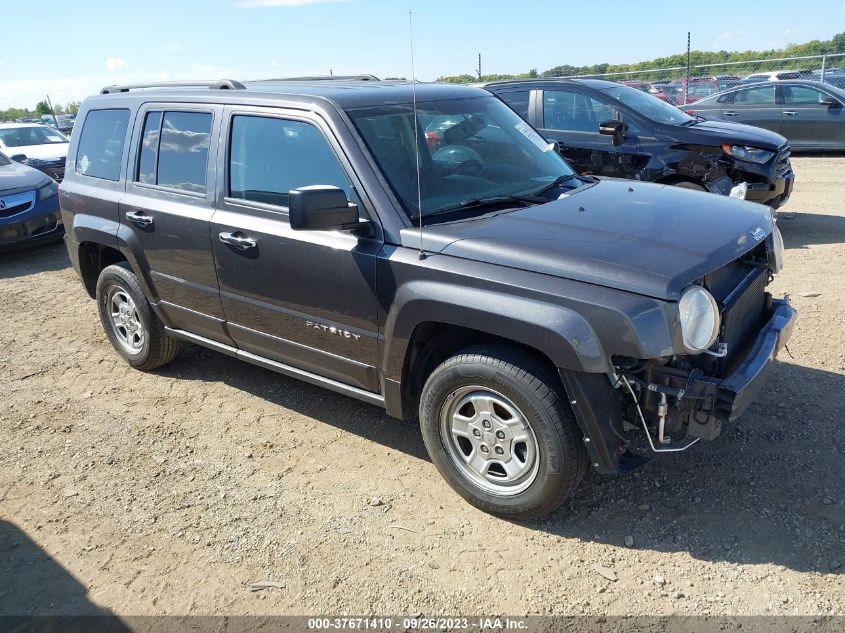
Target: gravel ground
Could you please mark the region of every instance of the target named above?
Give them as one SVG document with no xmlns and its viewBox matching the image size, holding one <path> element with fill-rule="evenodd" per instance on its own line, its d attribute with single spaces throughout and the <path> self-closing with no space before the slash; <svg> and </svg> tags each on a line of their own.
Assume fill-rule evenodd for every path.
<svg viewBox="0 0 845 633">
<path fill-rule="evenodd" d="M 545 521 L 519 524 L 492 518 L 470 507 L 448 488 L 427 459 L 417 426 L 392 420 L 375 408 L 194 346 L 186 346 L 175 362 L 152 375 L 133 371 L 116 356 L 101 330 L 94 303 L 85 296 L 60 244 L 0 259 L 0 440 L 0 614 L 94 613 L 103 608 L 121 614 L 449 614 L 845 614 L 845 440 L 842 429 L 845 401 L 845 157 L 796 158 L 797 186 L 780 222 L 787 246 L 786 269 L 772 286 L 775 293 L 789 292 L 801 314 L 792 342 L 771 377 L 765 395 L 716 441 L 690 452 L 654 461 L 629 477 L 588 476 L 572 503 Z M 278 585 L 251 592 L 255 581 L 272 581 Z"/>
</svg>

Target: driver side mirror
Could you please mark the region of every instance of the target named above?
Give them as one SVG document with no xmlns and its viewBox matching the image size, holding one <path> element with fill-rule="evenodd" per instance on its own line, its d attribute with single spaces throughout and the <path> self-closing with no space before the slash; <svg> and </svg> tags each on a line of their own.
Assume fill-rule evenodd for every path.
<svg viewBox="0 0 845 633">
<path fill-rule="evenodd" d="M 835 108 L 842 107 L 842 104 L 836 99 L 832 97 L 827 97 L 819 102 L 819 105 L 831 108 Z"/>
<path fill-rule="evenodd" d="M 12 160 L 19 163 L 25 164 L 27 160 L 27 156 L 24 154 L 18 154 L 10 156 L 11 160 Z"/>
<path fill-rule="evenodd" d="M 599 133 L 603 135 L 608 135 L 613 137 L 612 142 L 614 146 L 618 146 L 624 144 L 624 136 L 626 127 L 623 122 L 616 120 L 607 120 L 599 124 Z"/>
<path fill-rule="evenodd" d="M 363 223 L 359 219 L 357 205 L 349 202 L 344 191 L 338 187 L 326 185 L 315 185 L 289 190 L 289 220 L 291 228 L 295 230 L 343 230 L 359 228 Z"/>
</svg>

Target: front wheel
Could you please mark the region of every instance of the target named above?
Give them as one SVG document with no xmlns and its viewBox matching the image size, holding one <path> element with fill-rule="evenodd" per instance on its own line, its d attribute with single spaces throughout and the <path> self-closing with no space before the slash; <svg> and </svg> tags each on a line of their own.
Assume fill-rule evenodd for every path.
<svg viewBox="0 0 845 633">
<path fill-rule="evenodd" d="M 488 345 L 471 348 L 445 361 L 432 372 L 423 389 L 420 405 L 420 421 L 423 438 L 432 461 L 451 487 L 469 502 L 485 512 L 512 519 L 530 519 L 551 513 L 571 496 L 584 474 L 587 459 L 571 409 L 562 398 L 562 388 L 552 372 L 532 357 L 505 346 Z"/>
</svg>

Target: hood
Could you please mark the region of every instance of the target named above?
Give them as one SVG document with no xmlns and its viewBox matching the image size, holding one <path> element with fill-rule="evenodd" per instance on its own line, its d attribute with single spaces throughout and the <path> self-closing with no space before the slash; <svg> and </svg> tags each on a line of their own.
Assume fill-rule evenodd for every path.
<svg viewBox="0 0 845 633">
<path fill-rule="evenodd" d="M 48 183 L 51 180 L 45 174 L 33 168 L 12 161 L 10 165 L 0 165 L 0 195 L 5 195 L 18 192 L 31 190 Z"/>
<path fill-rule="evenodd" d="M 3 150 L 6 155 L 10 157 L 21 154 L 25 155 L 29 158 L 34 158 L 51 161 L 66 158 L 69 145 L 69 143 L 57 143 L 55 144 L 48 144 L 12 147 L 5 147 Z"/>
<path fill-rule="evenodd" d="M 423 244 L 427 252 L 475 260 L 599 285 L 673 301 L 688 284 L 744 254 L 769 235 L 773 229 L 771 213 L 766 206 L 722 196 L 664 185 L 604 180 L 568 197 L 541 205 L 443 224 L 426 225 L 423 229 Z M 419 229 L 402 229 L 403 246 L 418 248 Z"/>
<path fill-rule="evenodd" d="M 673 126 L 669 134 L 675 139 L 687 142 L 705 145 L 719 145 L 726 143 L 752 146 L 764 149 L 776 150 L 783 146 L 787 143 L 787 139 L 779 134 L 761 128 L 743 124 L 719 121 L 702 121 L 690 126 Z"/>
</svg>

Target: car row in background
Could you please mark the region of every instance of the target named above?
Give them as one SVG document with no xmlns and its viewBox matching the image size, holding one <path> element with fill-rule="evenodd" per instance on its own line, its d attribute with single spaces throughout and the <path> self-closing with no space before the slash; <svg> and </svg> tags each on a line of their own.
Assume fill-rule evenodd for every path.
<svg viewBox="0 0 845 633">
<path fill-rule="evenodd" d="M 705 121 L 640 90 L 614 82 L 592 79 L 553 80 L 540 79 L 491 82 L 484 87 L 506 103 L 550 141 L 556 142 L 562 155 L 579 174 L 631 179 L 653 182 L 744 198 L 778 208 L 790 197 L 793 181 L 789 147 L 783 136 L 760 128 L 733 123 Z"/>
<path fill-rule="evenodd" d="M 41 116 L 41 123 L 58 130 L 67 136 L 71 135 L 75 123 L 76 115 L 74 114 L 46 114 Z"/>
<path fill-rule="evenodd" d="M 845 151 L 845 90 L 826 83 L 798 80 L 779 80 L 738 87 L 709 96 L 683 108 L 689 114 L 711 120 L 741 123 L 752 125 L 778 133 L 787 138 L 790 145 L 794 150 L 813 151 Z"/>
<path fill-rule="evenodd" d="M 33 167 L 43 172 L 59 183 L 63 179 L 69 139 L 59 131 L 50 127 L 37 123 L 8 123 L 0 125 L 0 150 L 14 161 Z"/>
<path fill-rule="evenodd" d="M 65 232 L 61 219 L 58 200 L 58 185 L 54 180 L 42 172 L 11 160 L 0 152 L 0 253 L 25 245 L 60 239 Z"/>
<path fill-rule="evenodd" d="M 826 69 L 823 75 L 821 70 L 787 70 L 760 72 L 741 78 L 735 75 L 719 75 L 711 77 L 695 77 L 675 79 L 664 79 L 652 81 L 638 80 L 623 80 L 619 82 L 654 95 L 659 99 L 678 106 L 694 103 L 712 95 L 729 89 L 757 83 L 796 80 L 819 81 L 841 88 L 845 88 L 845 68 Z"/>
</svg>

